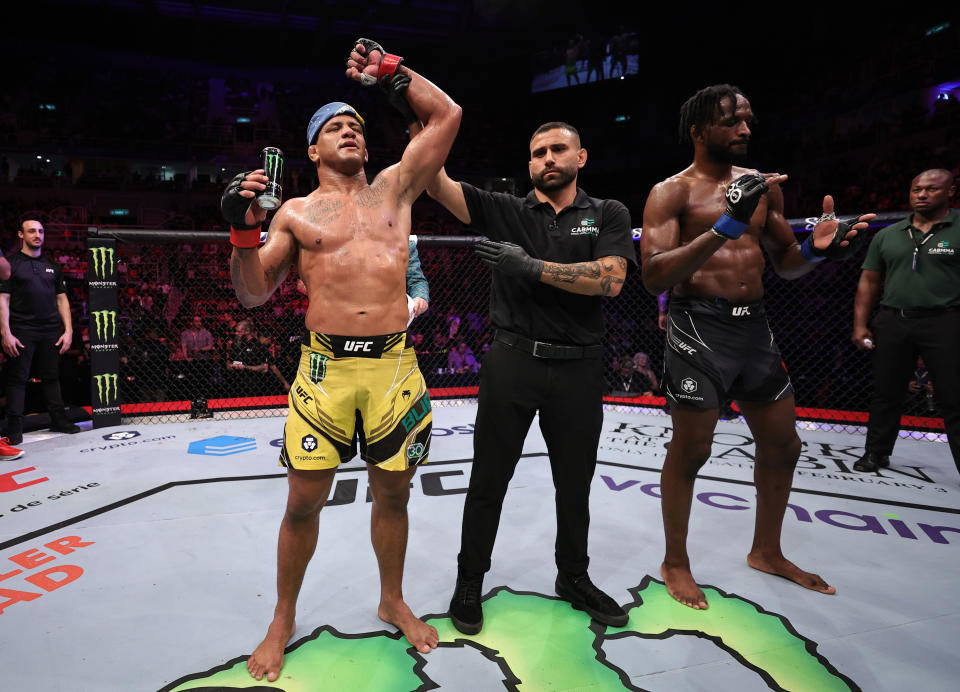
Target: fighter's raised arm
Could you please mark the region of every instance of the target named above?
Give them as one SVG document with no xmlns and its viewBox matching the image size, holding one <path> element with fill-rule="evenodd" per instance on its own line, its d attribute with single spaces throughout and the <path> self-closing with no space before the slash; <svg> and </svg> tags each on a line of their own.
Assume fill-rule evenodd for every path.
<svg viewBox="0 0 960 692">
<path fill-rule="evenodd" d="M 347 76 L 367 86 L 377 84 L 385 91 L 390 102 L 409 118 L 403 107 L 404 98 L 423 129 L 407 146 L 399 163 L 387 170 L 384 174 L 396 174 L 398 198 L 411 204 L 442 168 L 458 131 L 461 118 L 461 108 L 433 83 L 403 64 L 403 58 L 388 53 L 376 42 L 362 38 L 357 41 L 348 61 Z"/>
<path fill-rule="evenodd" d="M 263 169 L 237 174 L 226 188 L 221 201 L 221 207 L 224 218 L 231 224 L 231 240 L 233 247 L 230 264 L 231 278 L 239 301 L 245 307 L 255 307 L 267 301 L 286 276 L 297 255 L 297 245 L 293 236 L 286 224 L 286 206 L 281 206 L 271 223 L 266 241 L 263 246 L 258 248 L 262 224 L 266 217 L 266 211 L 256 202 L 255 195 L 265 189 L 268 179 Z"/>
</svg>

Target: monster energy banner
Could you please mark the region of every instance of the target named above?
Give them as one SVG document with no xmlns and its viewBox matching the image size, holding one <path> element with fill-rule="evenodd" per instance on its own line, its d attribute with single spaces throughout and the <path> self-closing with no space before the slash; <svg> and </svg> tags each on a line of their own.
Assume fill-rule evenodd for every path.
<svg viewBox="0 0 960 692">
<path fill-rule="evenodd" d="M 121 424 L 118 331 L 118 294 L 116 277 L 117 255 L 114 239 L 89 238 L 88 242 L 87 257 L 89 332 L 91 359 L 91 399 L 94 428 Z"/>
</svg>

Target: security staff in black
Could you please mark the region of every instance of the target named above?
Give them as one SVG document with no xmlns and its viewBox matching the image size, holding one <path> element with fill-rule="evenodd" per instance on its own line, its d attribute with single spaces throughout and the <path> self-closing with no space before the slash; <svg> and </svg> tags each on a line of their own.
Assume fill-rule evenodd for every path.
<svg viewBox="0 0 960 692">
<path fill-rule="evenodd" d="M 276 382 L 269 374 L 269 351 L 260 341 L 250 320 L 242 320 L 236 327 L 236 338 L 231 346 L 226 363 L 227 374 L 226 383 L 228 396 L 237 397 L 260 396 L 276 393 L 270 386 Z"/>
<path fill-rule="evenodd" d="M 21 250 L 7 257 L 11 268 L 10 279 L 0 282 L 0 331 L 4 351 L 8 357 L 7 388 L 7 436 L 12 444 L 22 443 L 22 423 L 26 384 L 32 365 L 41 385 L 51 419 L 51 431 L 75 433 L 81 430 L 66 417 L 59 381 L 59 356 L 68 350 L 72 342 L 72 322 L 61 268 L 42 254 L 45 232 L 42 224 L 35 220 L 25 220 L 18 232 L 22 242 Z"/>
<path fill-rule="evenodd" d="M 604 380 L 602 296 L 616 296 L 635 261 L 629 215 L 621 202 L 591 198 L 576 186 L 577 177 L 587 158 L 576 129 L 567 123 L 550 122 L 537 129 L 531 138 L 529 170 L 534 189 L 526 198 L 482 191 L 464 183 L 454 182 L 442 171 L 427 191 L 472 229 L 489 237 L 475 248 L 481 259 L 493 268 L 490 314 L 496 336 L 482 365 L 471 477 L 464 508 L 457 583 L 450 607 L 453 624 L 463 633 L 476 634 L 482 627 L 481 593 L 483 574 L 488 571 L 504 498 L 534 415 L 539 412 L 540 427 L 547 445 L 556 491 L 557 534 L 555 552 L 558 575 L 555 587 L 559 595 L 606 625 L 622 626 L 628 619 L 621 607 L 592 583 L 587 573 L 588 562 L 589 494 L 601 429 Z"/>
<path fill-rule="evenodd" d="M 913 212 L 910 216 L 879 231 L 872 241 L 863 264 L 855 300 L 852 339 L 858 348 L 874 351 L 874 384 L 864 454 L 853 466 L 858 471 L 874 471 L 889 466 L 897 436 L 908 383 L 921 355 L 929 371 L 937 407 L 942 412 L 951 454 L 960 472 L 960 214 L 950 206 L 956 191 L 953 175 L 946 169 L 931 169 L 923 172 L 912 181 L 908 199 Z M 868 328 L 868 320 L 879 297 L 880 307 Z"/>
</svg>

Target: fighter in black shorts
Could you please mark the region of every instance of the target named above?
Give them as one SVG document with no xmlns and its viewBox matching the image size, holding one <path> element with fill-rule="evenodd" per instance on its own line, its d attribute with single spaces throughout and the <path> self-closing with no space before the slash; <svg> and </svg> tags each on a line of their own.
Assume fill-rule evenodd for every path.
<svg viewBox="0 0 960 692">
<path fill-rule="evenodd" d="M 681 109 L 680 138 L 694 145 L 694 161 L 690 167 L 653 187 L 645 207 L 641 247 L 644 285 L 655 295 L 671 289 L 664 387 L 669 398 L 674 432 L 663 468 L 661 489 L 666 545 L 661 571 L 670 594 L 681 603 L 700 610 L 708 604 L 692 575 L 685 542 L 696 474 L 710 456 L 713 433 L 725 395 L 734 396 L 756 441 L 755 481 L 758 497 L 754 541 L 746 561 L 754 568 L 790 579 L 804 586 L 827 594 L 836 591 L 817 575 L 802 570 L 784 557 L 780 545 L 781 526 L 801 445 L 796 432 L 793 390 L 763 313 L 763 244 L 779 276 L 790 279 L 806 274 L 823 258 L 841 259 L 852 251 L 850 244 L 867 223 L 840 223 L 833 215 L 833 199 L 825 197 L 822 218 L 801 247 L 783 215 L 783 196 L 779 186 L 787 176 L 760 173 L 738 166 L 746 157 L 753 115 L 749 102 L 734 86 L 718 85 L 703 89 L 688 100 Z"/>
<path fill-rule="evenodd" d="M 665 357 L 665 371 L 669 378 L 664 379 L 663 390 L 673 404 L 694 406 L 700 408 L 720 408 L 727 396 L 739 401 L 774 402 L 793 396 L 793 388 L 772 333 L 769 328 L 762 302 L 732 303 L 720 297 L 709 300 L 701 298 L 673 297 L 669 303 Z"/>
</svg>

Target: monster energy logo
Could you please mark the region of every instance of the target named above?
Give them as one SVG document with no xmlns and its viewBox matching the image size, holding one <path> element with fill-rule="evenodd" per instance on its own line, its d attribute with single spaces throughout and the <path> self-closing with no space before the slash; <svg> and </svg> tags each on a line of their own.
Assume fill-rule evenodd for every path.
<svg viewBox="0 0 960 692">
<path fill-rule="evenodd" d="M 96 334 L 98 341 L 103 342 L 109 339 L 116 339 L 117 335 L 117 312 L 113 310 L 98 310 L 90 313 L 94 319 L 95 323 Z"/>
<path fill-rule="evenodd" d="M 283 159 L 279 150 L 274 149 L 270 150 L 266 150 L 264 154 L 264 163 L 265 173 L 271 182 L 279 182 L 282 178 Z"/>
<path fill-rule="evenodd" d="M 327 357 L 318 353 L 311 352 L 310 355 L 309 374 L 309 378 L 315 385 L 325 378 L 325 373 Z"/>
<path fill-rule="evenodd" d="M 109 276 L 113 276 L 115 271 L 114 265 L 115 253 L 115 249 L 106 247 L 89 247 L 92 257 L 91 259 L 94 271 L 94 275 L 99 279 L 103 280 Z"/>
<path fill-rule="evenodd" d="M 109 405 L 112 403 L 116 404 L 118 397 L 118 374 L 94 375 L 97 384 L 98 400 L 103 405 Z"/>
</svg>

